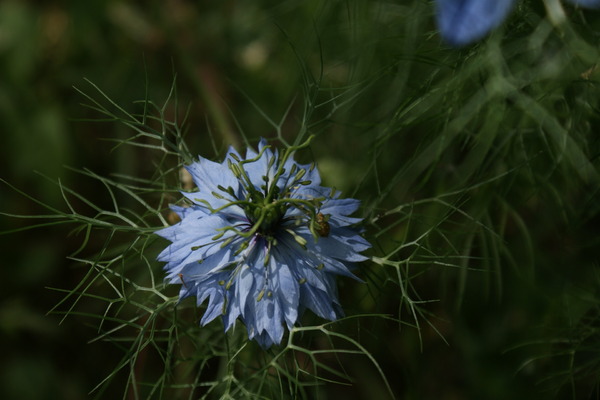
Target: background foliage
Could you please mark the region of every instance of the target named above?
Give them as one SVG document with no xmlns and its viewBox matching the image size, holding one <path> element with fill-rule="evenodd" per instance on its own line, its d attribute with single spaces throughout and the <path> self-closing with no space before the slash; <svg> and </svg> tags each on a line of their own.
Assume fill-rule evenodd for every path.
<svg viewBox="0 0 600 400">
<path fill-rule="evenodd" d="M 229 143 L 241 149 L 263 137 L 290 143 L 315 133 L 311 149 L 298 154 L 302 162 L 316 161 L 326 184 L 363 201 L 366 235 L 373 242 L 372 261 L 360 266 L 366 285 L 340 279 L 340 296 L 348 316 L 376 314 L 380 317 L 355 317 L 310 333 L 321 322 L 308 316 L 302 345 L 314 349 L 358 347 L 332 337 L 339 333 L 359 343 L 369 356 L 345 352 L 314 357 L 297 349 L 284 354 L 281 373 L 322 365 L 318 375 L 332 381 L 295 393 L 291 381 L 313 382 L 286 376 L 268 392 L 250 380 L 232 384 L 276 398 L 288 392 L 309 397 L 385 398 L 388 394 L 381 370 L 397 399 L 597 398 L 600 368 L 598 238 L 599 66 L 600 13 L 565 6 L 565 20 L 547 18 L 544 1 L 522 1 L 502 28 L 480 43 L 461 49 L 448 48 L 435 33 L 432 3 L 420 0 L 387 2 L 359 1 L 84 1 L 41 2 L 8 0 L 0 4 L 0 177 L 42 203 L 68 213 L 63 194 L 82 215 L 94 217 L 94 206 L 109 211 L 117 204 L 153 228 L 162 225 L 157 212 L 179 197 L 170 190 L 182 185 L 176 170 L 181 157 L 160 150 L 154 137 L 138 137 L 141 147 L 120 145 L 136 133 L 119 121 L 95 122 L 106 115 L 81 105 L 96 100 L 122 120 L 127 118 L 114 104 L 132 115 L 152 114 L 146 125 L 160 132 L 160 118 L 175 122 L 169 137 L 184 137 L 187 148 L 178 153 L 220 159 Z M 0 316 L 0 397 L 10 399 L 81 399 L 108 376 L 112 379 L 91 393 L 98 398 L 160 398 L 187 398 L 226 392 L 220 385 L 192 389 L 185 385 L 163 388 L 156 382 L 214 381 L 219 376 L 231 376 L 213 356 L 224 349 L 219 329 L 197 328 L 200 312 L 190 302 L 174 311 L 172 299 L 178 288 L 163 288 L 160 266 L 153 258 L 162 244 L 152 234 L 138 235 L 124 230 L 76 229 L 79 224 L 26 227 L 51 221 L 1 217 L 1 245 Z M 0 211 L 12 214 L 49 214 L 43 205 L 1 184 Z M 257 348 L 245 348 L 239 360 L 251 370 Z M 138 318 L 114 338 L 106 334 L 129 318 Z M 233 353 L 243 338 L 241 329 L 227 341 Z M 121 188 L 142 187 L 143 204 Z M 75 303 L 82 282 L 89 286 L 88 294 Z M 131 281 L 157 291 L 135 291 Z M 89 268 L 91 260 L 115 260 Z M 166 371 L 171 355 L 179 362 Z M 278 376 L 274 369 L 264 369 L 265 376 Z"/>
</svg>

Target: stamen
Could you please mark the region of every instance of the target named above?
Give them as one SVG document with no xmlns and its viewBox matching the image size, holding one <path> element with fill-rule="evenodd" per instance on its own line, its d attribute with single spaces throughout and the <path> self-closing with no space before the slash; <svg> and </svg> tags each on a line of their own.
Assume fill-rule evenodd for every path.
<svg viewBox="0 0 600 400">
<path fill-rule="evenodd" d="M 297 164 L 294 163 L 292 166 L 291 171 L 290 169 L 290 174 L 288 175 L 293 175 L 296 171 L 298 168 Z"/>
<path fill-rule="evenodd" d="M 209 202 L 203 199 L 196 198 L 192 199 L 197 203 L 204 205 L 205 207 L 211 211 L 211 213 L 215 213 L 217 210 L 214 209 Z"/>
<path fill-rule="evenodd" d="M 306 174 L 306 170 L 304 169 L 300 169 L 294 178 L 294 182 L 296 182 L 300 180 Z M 294 165 L 295 167 L 295 164 Z"/>
<path fill-rule="evenodd" d="M 223 236 L 225 233 L 225 231 L 222 231 L 222 232 L 218 234 L 211 238 L 211 240 L 216 241 L 223 237 Z"/>
<path fill-rule="evenodd" d="M 242 174 L 240 170 L 240 168 L 238 164 L 235 164 L 228 160 L 228 167 L 232 172 L 237 179 L 241 179 L 240 178 Z"/>
<path fill-rule="evenodd" d="M 265 268 L 268 264 L 270 259 L 271 247 L 271 243 L 270 240 L 267 246 L 267 250 L 265 256 L 263 265 L 264 265 Z"/>
<path fill-rule="evenodd" d="M 248 241 L 244 241 L 244 243 L 243 241 L 235 252 L 234 251 L 234 256 L 238 256 L 238 255 L 249 247 L 249 245 Z"/>
<path fill-rule="evenodd" d="M 297 234 L 297 233 L 290 229 L 286 229 L 286 233 L 287 231 L 294 239 L 298 244 L 304 248 L 305 248 L 307 243 L 306 239 L 305 239 Z"/>
<path fill-rule="evenodd" d="M 229 245 L 235 238 L 234 236 L 227 238 L 221 245 L 220 247 L 221 249 Z"/>
</svg>

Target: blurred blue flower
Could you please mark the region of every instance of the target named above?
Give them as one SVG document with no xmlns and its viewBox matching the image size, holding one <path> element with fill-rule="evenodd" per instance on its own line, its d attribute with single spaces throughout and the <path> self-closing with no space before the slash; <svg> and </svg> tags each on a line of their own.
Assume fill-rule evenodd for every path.
<svg viewBox="0 0 600 400">
<path fill-rule="evenodd" d="M 503 22 L 513 7 L 515 0 L 436 0 L 436 10 L 437 24 L 442 37 L 451 45 L 459 46 L 468 44 L 480 39 Z M 600 0 L 567 0 L 575 5 L 590 8 L 600 8 Z"/>
<path fill-rule="evenodd" d="M 283 155 L 271 150 L 264 139 L 259 143 L 258 154 L 249 148 L 244 159 L 231 147 L 223 163 L 216 163 L 203 158 L 186 167 L 199 190 L 191 193 L 182 192 L 191 205 L 185 207 L 171 206 L 182 221 L 161 230 L 156 233 L 172 242 L 157 258 L 166 263 L 167 282 L 181 285 L 180 299 L 196 295 L 198 305 L 209 299 L 207 308 L 201 320 L 203 326 L 221 315 L 226 331 L 230 329 L 238 318 L 246 325 L 249 338 L 255 339 L 264 349 L 281 342 L 285 327 L 291 329 L 306 308 L 323 318 L 334 320 L 343 314 L 337 298 L 336 275 L 343 275 L 357 279 L 350 271 L 353 263 L 367 259 L 360 253 L 371 246 L 352 226 L 362 219 L 349 217 L 359 206 L 359 200 L 339 198 L 339 192 L 320 186 L 320 175 L 313 165 L 301 165 L 292 160 L 293 149 L 286 150 Z"/>
</svg>

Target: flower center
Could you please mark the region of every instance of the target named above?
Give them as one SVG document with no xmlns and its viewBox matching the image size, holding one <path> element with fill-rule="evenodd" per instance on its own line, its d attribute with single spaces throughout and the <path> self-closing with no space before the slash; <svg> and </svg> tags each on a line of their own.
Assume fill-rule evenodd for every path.
<svg viewBox="0 0 600 400">
<path fill-rule="evenodd" d="M 306 240 L 295 232 L 295 228 L 309 220 L 309 228 L 316 241 L 320 237 L 327 236 L 329 232 L 328 218 L 319 212 L 321 206 L 326 199 L 324 195 L 314 195 L 303 193 L 301 188 L 312 184 L 311 180 L 304 177 L 308 173 L 313 173 L 314 163 L 307 168 L 295 163 L 287 163 L 294 151 L 307 146 L 312 137 L 299 146 L 288 147 L 281 157 L 268 153 L 267 158 L 266 173 L 259 179 L 246 171 L 245 165 L 256 162 L 263 157 L 268 146 L 262 147 L 257 155 L 250 159 L 242 160 L 236 153 L 230 153 L 227 163 L 229 168 L 243 189 L 243 196 L 238 197 L 233 188 L 217 186 L 224 195 L 213 192 L 214 196 L 220 199 L 230 198 L 231 202 L 211 211 L 218 212 L 234 204 L 242 208 L 249 223 L 249 228 L 245 223 L 242 232 L 232 225 L 219 229 L 220 233 L 212 238 L 219 241 L 227 231 L 231 230 L 238 236 L 248 239 L 256 234 L 264 237 L 271 243 L 276 245 L 278 236 L 283 232 L 288 232 L 302 246 L 306 245 Z M 291 206 L 298 210 L 291 219 L 295 219 L 295 225 L 291 223 L 284 217 Z M 220 246 L 227 246 L 234 238 L 229 236 Z M 283 188 L 279 186 L 284 182 Z"/>
<path fill-rule="evenodd" d="M 283 207 L 276 207 L 266 207 L 264 213 L 265 211 L 265 217 L 260 226 L 258 230 L 260 233 L 266 236 L 272 236 L 276 234 L 282 218 L 286 210 L 282 210 Z"/>
</svg>

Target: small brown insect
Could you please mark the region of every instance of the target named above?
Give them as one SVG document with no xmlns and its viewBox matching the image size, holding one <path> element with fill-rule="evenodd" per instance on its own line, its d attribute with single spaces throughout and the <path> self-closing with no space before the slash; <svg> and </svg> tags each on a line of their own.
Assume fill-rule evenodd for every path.
<svg viewBox="0 0 600 400">
<path fill-rule="evenodd" d="M 326 237 L 329 235 L 330 231 L 330 225 L 327 221 L 328 219 L 323 213 L 319 212 L 316 216 L 316 224 L 317 226 L 315 230 L 321 237 Z"/>
</svg>

